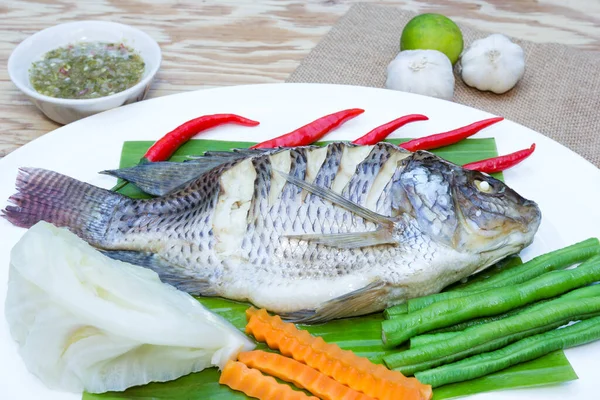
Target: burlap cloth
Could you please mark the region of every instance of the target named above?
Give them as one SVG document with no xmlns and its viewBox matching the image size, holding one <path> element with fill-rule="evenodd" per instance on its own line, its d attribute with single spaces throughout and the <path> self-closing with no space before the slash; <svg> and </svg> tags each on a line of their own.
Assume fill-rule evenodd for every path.
<svg viewBox="0 0 600 400">
<path fill-rule="evenodd" d="M 568 147 L 600 168 L 600 54 L 582 51 L 560 44 L 542 44 L 512 39 L 523 47 L 526 55 L 526 72 L 521 81 L 509 92 L 501 95 L 485 92 L 466 86 L 457 75 L 454 101 L 501 116 L 526 126 L 551 138 Z M 360 3 L 355 5 L 345 14 L 291 75 L 286 82 L 303 82 L 357 85 L 383 88 L 385 83 L 387 66 L 399 51 L 399 40 L 403 27 L 416 14 L 392 7 Z M 464 36 L 465 46 L 469 45 L 472 41 L 490 34 L 459 24 Z"/>
</svg>

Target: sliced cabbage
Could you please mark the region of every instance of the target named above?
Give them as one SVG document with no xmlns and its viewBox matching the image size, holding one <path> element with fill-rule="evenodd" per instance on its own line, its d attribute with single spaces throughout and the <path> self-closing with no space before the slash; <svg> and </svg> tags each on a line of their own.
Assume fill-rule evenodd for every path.
<svg viewBox="0 0 600 400">
<path fill-rule="evenodd" d="M 38 376 L 49 388 L 78 392 L 84 390 L 94 393 L 123 390 L 129 387 L 155 381 L 166 381 L 213 366 L 221 367 L 240 352 L 254 349 L 254 343 L 227 321 L 208 310 L 191 296 L 161 282 L 156 273 L 148 269 L 108 258 L 69 231 L 40 221 L 27 232 L 12 250 L 5 313 L 13 338 L 18 342 L 20 354 L 30 372 Z"/>
</svg>

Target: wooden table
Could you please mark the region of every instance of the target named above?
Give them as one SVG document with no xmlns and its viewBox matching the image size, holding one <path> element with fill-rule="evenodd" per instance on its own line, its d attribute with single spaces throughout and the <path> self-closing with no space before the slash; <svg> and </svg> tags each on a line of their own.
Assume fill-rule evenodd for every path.
<svg viewBox="0 0 600 400">
<path fill-rule="evenodd" d="M 227 1 L 159 0 L 87 0 L 83 1 L 3 0 L 0 4 L 0 113 L 0 157 L 59 126 L 42 115 L 10 81 L 7 71 L 7 60 L 13 49 L 23 40 L 37 31 L 60 23 L 87 19 L 110 20 L 135 26 L 145 31 L 158 41 L 163 52 L 163 63 L 148 97 L 152 98 L 181 92 L 219 86 L 283 82 L 353 2 L 341 0 L 302 1 L 298 0 L 231 0 Z M 596 0 L 413 0 L 399 1 L 373 1 L 393 5 L 417 12 L 438 12 L 483 30 L 493 31 L 537 42 L 558 42 L 587 50 L 600 51 L 600 2 Z"/>
</svg>

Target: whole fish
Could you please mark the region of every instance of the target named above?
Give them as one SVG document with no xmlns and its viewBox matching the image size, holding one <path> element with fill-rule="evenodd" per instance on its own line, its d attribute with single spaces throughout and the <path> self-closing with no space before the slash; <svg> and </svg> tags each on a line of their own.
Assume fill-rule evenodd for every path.
<svg viewBox="0 0 600 400">
<path fill-rule="evenodd" d="M 112 258 L 151 268 L 166 282 L 191 294 L 247 301 L 295 321 L 316 322 L 378 311 L 411 298 L 438 292 L 448 285 L 481 270 L 531 244 L 542 217 L 537 204 L 523 198 L 500 181 L 482 173 L 461 168 L 426 151 L 408 152 L 387 142 L 365 147 L 340 142 L 321 147 L 314 146 L 265 150 L 239 150 L 231 152 L 210 152 L 186 163 L 152 163 L 105 173 L 127 179 L 158 198 L 132 199 L 47 170 L 23 168 L 16 179 L 18 192 L 9 199 L 14 205 L 5 207 L 4 217 L 14 224 L 26 228 L 41 220 L 66 227 Z"/>
</svg>

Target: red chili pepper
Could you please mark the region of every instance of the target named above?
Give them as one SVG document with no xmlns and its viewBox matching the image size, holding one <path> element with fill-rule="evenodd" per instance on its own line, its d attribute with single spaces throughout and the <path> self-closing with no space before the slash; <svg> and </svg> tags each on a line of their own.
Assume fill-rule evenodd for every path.
<svg viewBox="0 0 600 400">
<path fill-rule="evenodd" d="M 471 170 L 475 170 L 489 174 L 505 170 L 519 163 L 531 155 L 535 151 L 535 142 L 530 148 L 522 150 L 506 155 L 487 159 L 463 165 L 463 168 Z"/>
<path fill-rule="evenodd" d="M 496 117 L 472 123 L 472 124 L 446 132 L 445 132 L 411 140 L 400 145 L 400 147 L 413 152 L 419 150 L 427 150 L 441 147 L 456 143 L 478 132 L 484 128 L 487 127 L 504 119 L 503 117 Z"/>
<path fill-rule="evenodd" d="M 302 146 L 309 145 L 319 140 L 329 132 L 349 120 L 363 113 L 365 110 L 354 108 L 340 111 L 320 118 L 291 132 L 255 145 L 250 148 L 265 148 L 288 147 Z"/>
<path fill-rule="evenodd" d="M 353 141 L 352 143 L 362 145 L 373 145 L 383 140 L 394 131 L 408 123 L 418 121 L 428 120 L 428 117 L 420 114 L 411 114 L 396 119 L 385 124 L 375 128 L 363 136 Z"/>
<path fill-rule="evenodd" d="M 177 149 L 198 133 L 213 127 L 225 124 L 230 123 L 246 126 L 257 126 L 259 122 L 245 118 L 235 114 L 214 114 L 199 117 L 186 122 L 168 133 L 152 145 L 148 150 L 140 162 L 151 162 L 164 161 L 170 158 Z"/>
</svg>

